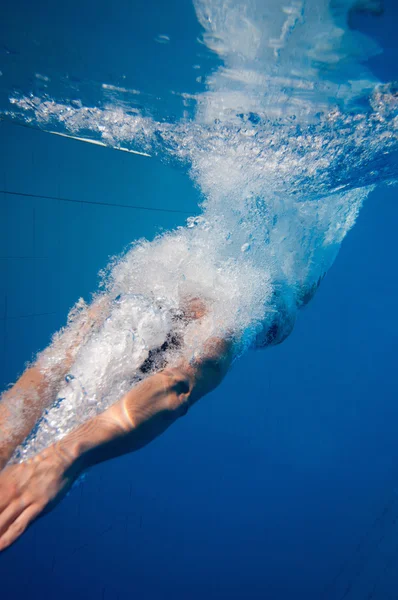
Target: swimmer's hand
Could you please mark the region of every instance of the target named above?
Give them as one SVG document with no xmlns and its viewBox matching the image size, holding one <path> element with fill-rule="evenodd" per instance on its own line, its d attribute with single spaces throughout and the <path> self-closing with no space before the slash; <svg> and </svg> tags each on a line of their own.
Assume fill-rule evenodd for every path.
<svg viewBox="0 0 398 600">
<path fill-rule="evenodd" d="M 40 514 L 53 508 L 64 496 L 72 484 L 77 474 L 70 469 L 67 459 L 56 452 L 54 447 L 50 447 L 37 456 L 24 463 L 10 466 L 0 473 L 0 552 L 12 544 Z"/>
<path fill-rule="evenodd" d="M 72 484 L 77 475 L 91 466 L 143 447 L 165 431 L 177 419 L 187 413 L 189 407 L 216 387 L 224 377 L 232 358 L 231 342 L 218 338 L 212 338 L 205 343 L 201 353 L 193 360 L 155 374 L 137 385 L 103 413 L 94 417 L 36 456 L 25 463 L 8 467 L 0 473 L 0 551 L 4 550 L 20 536 L 34 519 L 60 501 Z"/>
</svg>

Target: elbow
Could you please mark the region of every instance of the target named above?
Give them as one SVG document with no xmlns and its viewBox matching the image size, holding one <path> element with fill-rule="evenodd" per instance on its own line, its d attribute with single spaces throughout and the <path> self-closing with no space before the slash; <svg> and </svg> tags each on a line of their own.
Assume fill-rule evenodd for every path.
<svg viewBox="0 0 398 600">
<path fill-rule="evenodd" d="M 172 368 L 163 372 L 168 381 L 167 388 L 168 386 L 168 409 L 175 414 L 177 418 L 186 414 L 187 414 L 190 404 L 192 389 L 192 383 L 188 375 L 177 368 Z"/>
</svg>

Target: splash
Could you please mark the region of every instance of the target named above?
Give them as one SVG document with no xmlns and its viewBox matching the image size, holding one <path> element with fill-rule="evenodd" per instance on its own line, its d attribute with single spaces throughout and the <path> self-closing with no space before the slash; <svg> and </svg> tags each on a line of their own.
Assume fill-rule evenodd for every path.
<svg viewBox="0 0 398 600">
<path fill-rule="evenodd" d="M 138 94 L 137 90 L 111 89 L 124 95 L 122 100 L 91 107 L 75 102 L 59 102 L 49 97 L 13 96 L 7 116 L 44 129 L 171 161 L 186 169 L 203 194 L 202 216 L 188 219 L 187 225 L 150 241 L 135 242 L 127 252 L 112 262 L 104 274 L 101 295 L 106 306 L 103 322 L 76 348 L 73 366 L 59 392 L 57 402 L 47 410 L 34 434 L 16 453 L 14 460 L 27 458 L 121 397 L 135 383 L 146 375 L 141 368 L 150 355 L 173 335 L 184 341 L 179 347 L 168 347 L 164 352 L 168 364 L 179 360 L 183 352 L 189 359 L 210 335 L 233 335 L 237 356 L 266 334 L 282 313 L 286 332 L 292 329 L 298 308 L 332 264 L 347 232 L 352 228 L 365 198 L 377 184 L 397 181 L 398 100 L 395 85 L 378 83 L 364 65 L 368 58 L 381 50 L 370 40 L 346 26 L 351 10 L 378 10 L 378 3 L 312 0 L 291 2 L 250 0 L 195 0 L 194 5 L 203 33 L 200 41 L 223 61 L 206 79 L 206 89 L 198 95 L 181 94 L 184 108 L 195 107 L 192 119 L 187 111 L 179 122 L 159 120 L 133 105 L 126 108 L 126 98 Z M 65 352 L 64 331 L 38 359 L 48 375 Z M 202 298 L 209 310 L 200 324 L 178 317 L 191 298 Z M 85 321 L 89 308 L 83 303 L 71 315 L 67 331 Z"/>
</svg>

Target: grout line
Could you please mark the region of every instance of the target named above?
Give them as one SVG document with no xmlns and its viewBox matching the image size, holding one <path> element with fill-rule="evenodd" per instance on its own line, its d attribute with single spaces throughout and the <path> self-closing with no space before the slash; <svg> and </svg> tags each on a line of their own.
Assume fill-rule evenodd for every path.
<svg viewBox="0 0 398 600">
<path fill-rule="evenodd" d="M 151 207 L 147 207 L 139 205 L 129 205 L 104 202 L 81 200 L 52 196 L 10 191 L 5 190 L 0 190 L 1 193 L 14 196 L 18 196 L 42 199 L 57 200 L 65 202 L 101 206 L 110 207 L 125 208 L 155 212 L 161 212 L 183 214 L 192 214 L 192 212 L 183 210 Z"/>
<path fill-rule="evenodd" d="M 11 316 L 7 316 L 7 295 L 6 297 L 6 309 L 4 314 L 5 316 L 4 317 L 0 317 L 0 321 L 4 321 L 15 320 L 25 318 L 53 315 L 59 314 L 59 311 L 50 312 L 42 313 L 35 313 L 23 315 Z"/>
<path fill-rule="evenodd" d="M 3 345 L 4 363 L 5 371 L 7 372 L 8 363 L 8 359 L 7 346 L 8 346 L 7 339 L 7 327 L 8 305 L 8 297 L 5 293 L 4 314 L 3 339 Z"/>
<path fill-rule="evenodd" d="M 35 255 L 36 247 L 36 208 L 37 207 L 33 206 L 32 229 L 32 244 L 33 248 L 32 250 L 32 254 Z"/>
</svg>

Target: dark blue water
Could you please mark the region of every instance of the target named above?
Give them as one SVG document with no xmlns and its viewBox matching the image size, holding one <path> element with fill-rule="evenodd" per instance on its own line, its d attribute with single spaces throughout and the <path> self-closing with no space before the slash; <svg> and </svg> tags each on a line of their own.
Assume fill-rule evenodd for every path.
<svg viewBox="0 0 398 600">
<path fill-rule="evenodd" d="M 51 514 L 35 523 L 22 539 L 0 557 L 0 594 L 7 600 L 24 598 L 178 600 L 262 598 L 274 600 L 338 598 L 383 600 L 397 597 L 398 530 L 394 520 L 398 507 L 398 473 L 396 351 L 398 336 L 396 262 L 396 225 L 398 218 L 396 187 L 380 186 L 369 196 L 334 265 L 311 304 L 302 312 L 292 336 L 278 348 L 244 354 L 220 388 L 145 450 L 99 466 Z M 36 351 L 48 344 L 51 334 L 64 324 L 67 311 L 80 295 L 87 298 L 98 282 L 97 272 L 132 240 L 184 224 L 185 212 L 160 212 L 102 205 L 114 203 L 195 213 L 200 195 L 184 172 L 147 159 L 88 145 L 8 123 L 0 123 L 0 379 L 2 388 L 15 379 Z M 79 78 L 126 75 L 149 93 L 159 94 L 165 86 L 195 91 L 197 83 L 188 67 L 195 59 L 189 49 L 198 27 L 190 5 L 166 8 L 159 3 L 126 2 L 112 8 L 105 3 L 55 6 L 20 2 L 9 6 L 0 31 L 5 49 L 2 60 L 21 86 L 25 71 L 60 71 L 59 57 L 65 61 L 61 69 Z M 389 3 L 385 20 L 358 15 L 356 25 L 385 40 L 386 64 L 379 56 L 373 66 L 379 77 L 391 80 L 397 55 L 394 24 L 398 22 L 398 14 Z M 146 41 L 161 33 L 187 40 L 186 71 L 172 69 L 176 56 Z M 130 35 L 147 68 L 129 72 L 131 62 L 125 51 Z M 325 589 L 341 571 L 341 594 Z M 3 192 L 19 192 L 38 196 L 11 195 Z"/>
</svg>

